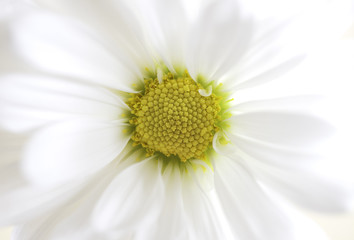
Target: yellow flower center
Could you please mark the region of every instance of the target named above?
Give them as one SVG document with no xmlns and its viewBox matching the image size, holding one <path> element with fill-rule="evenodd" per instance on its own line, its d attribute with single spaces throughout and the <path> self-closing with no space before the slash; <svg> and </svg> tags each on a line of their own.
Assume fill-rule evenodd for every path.
<svg viewBox="0 0 354 240">
<path fill-rule="evenodd" d="M 132 138 L 136 145 L 141 144 L 147 151 L 148 155 L 152 155 L 157 151 L 168 157 L 172 155 L 178 156 L 180 160 L 184 162 L 190 159 L 204 159 L 206 151 L 211 144 L 215 133 L 218 129 L 216 123 L 219 118 L 218 114 L 220 110 L 219 102 L 219 98 L 213 94 L 209 96 L 202 96 L 198 90 L 200 89 L 197 83 L 187 74 L 183 76 L 175 77 L 171 72 L 163 75 L 159 82 L 157 78 L 153 79 L 145 79 L 145 92 L 136 94 L 128 101 L 133 116 L 130 122 L 135 128 Z"/>
</svg>

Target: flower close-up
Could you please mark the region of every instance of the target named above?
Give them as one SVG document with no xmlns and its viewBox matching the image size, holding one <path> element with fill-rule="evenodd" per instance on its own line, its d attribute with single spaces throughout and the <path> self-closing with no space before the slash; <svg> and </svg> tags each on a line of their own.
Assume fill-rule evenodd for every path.
<svg viewBox="0 0 354 240">
<path fill-rule="evenodd" d="M 298 208 L 321 212 L 343 212 L 353 206 L 353 186 L 345 183 L 332 167 L 338 159 L 328 159 L 328 143 L 337 127 L 316 113 L 312 107 L 322 100 L 322 96 L 306 94 L 297 95 L 286 81 L 294 71 L 299 78 L 291 84 L 310 83 L 315 80 L 299 70 L 311 52 L 318 52 L 346 31 L 352 22 L 349 1 L 281 1 L 211 0 L 203 1 L 154 0 L 35 0 L 17 1 L 0 22 L 1 49 L 0 85 L 0 225 L 15 227 L 12 240 L 88 239 L 121 240 L 323 240 L 328 238 L 318 226 L 299 212 Z"/>
</svg>

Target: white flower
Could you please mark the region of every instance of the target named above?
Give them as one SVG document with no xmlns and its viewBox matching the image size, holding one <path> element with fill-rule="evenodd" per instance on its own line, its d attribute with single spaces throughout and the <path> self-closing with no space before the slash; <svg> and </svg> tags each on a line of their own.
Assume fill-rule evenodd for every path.
<svg viewBox="0 0 354 240">
<path fill-rule="evenodd" d="M 330 136 L 333 129 L 329 124 L 308 112 L 308 105 L 318 98 L 307 96 L 279 97 L 271 87 L 257 87 L 282 75 L 301 63 L 310 47 L 320 39 L 322 44 L 337 33 L 341 33 L 347 26 L 314 22 L 305 14 L 290 21 L 287 14 L 298 15 L 302 5 L 289 1 L 278 6 L 284 13 L 271 17 L 262 2 L 244 1 L 208 1 L 194 5 L 171 0 L 133 1 L 56 0 L 50 1 L 38 0 L 39 5 L 8 23 L 9 40 L 4 51 L 7 61 L 1 69 L 0 90 L 0 126 L 8 132 L 0 134 L 2 144 L 0 166 L 0 224 L 20 225 L 13 239 L 141 239 L 156 240 L 176 239 L 301 240 L 326 239 L 323 233 L 312 223 L 294 210 L 290 202 L 313 210 L 336 211 L 350 207 L 352 196 L 350 191 L 336 179 L 324 173 L 316 144 Z M 348 23 L 347 14 L 340 14 L 345 10 L 346 1 L 339 2 L 327 8 L 321 5 L 315 20 L 331 11 L 339 23 Z M 24 145 L 23 152 L 13 151 Z M 323 24 L 327 29 L 314 28 Z"/>
</svg>

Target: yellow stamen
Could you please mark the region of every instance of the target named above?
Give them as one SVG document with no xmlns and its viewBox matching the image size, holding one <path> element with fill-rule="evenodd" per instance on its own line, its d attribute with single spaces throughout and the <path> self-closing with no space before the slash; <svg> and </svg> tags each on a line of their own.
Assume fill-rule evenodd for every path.
<svg viewBox="0 0 354 240">
<path fill-rule="evenodd" d="M 132 94 L 132 98 L 128 99 L 128 104 L 134 117 L 129 121 L 135 127 L 135 131 L 132 137 L 136 145 L 141 144 L 147 151 L 148 155 L 152 155 L 156 152 L 160 152 L 166 156 L 174 155 L 179 157 L 184 162 L 190 159 L 205 159 L 205 153 L 212 141 L 214 135 L 217 130 L 216 124 L 220 107 L 218 97 L 213 94 L 209 96 L 203 96 L 197 91 L 200 89 L 193 79 L 187 74 L 181 77 L 176 77 L 171 73 L 163 74 L 161 83 L 161 77 L 153 79 L 145 79 L 145 94 Z"/>
</svg>

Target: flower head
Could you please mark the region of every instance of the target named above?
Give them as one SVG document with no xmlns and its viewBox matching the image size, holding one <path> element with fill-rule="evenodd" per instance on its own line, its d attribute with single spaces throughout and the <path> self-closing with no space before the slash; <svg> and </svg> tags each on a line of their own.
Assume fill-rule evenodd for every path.
<svg viewBox="0 0 354 240">
<path fill-rule="evenodd" d="M 310 42 L 304 34 L 311 26 L 300 24 L 304 18 L 290 20 L 281 15 L 273 18 L 243 1 L 205 1 L 192 10 L 192 4 L 169 0 L 137 1 L 100 1 L 39 0 L 23 15 L 7 23 L 11 40 L 9 54 L 16 64 L 2 71 L 0 83 L 0 127 L 9 132 L 2 136 L 24 147 L 21 156 L 6 157 L 12 161 L 0 165 L 5 180 L 17 186 L 4 191 L 7 195 L 0 202 L 2 224 L 21 224 L 14 239 L 236 239 L 259 240 L 325 239 L 323 234 L 314 227 L 291 207 L 289 201 L 312 209 L 337 210 L 347 206 L 351 196 L 344 186 L 318 171 L 319 161 L 312 151 L 314 145 L 331 135 L 333 128 L 327 122 L 302 110 L 304 105 L 316 99 L 310 96 L 262 99 L 258 96 L 257 87 L 294 69 L 305 58 Z M 340 20 L 347 22 L 344 14 Z"/>
</svg>

